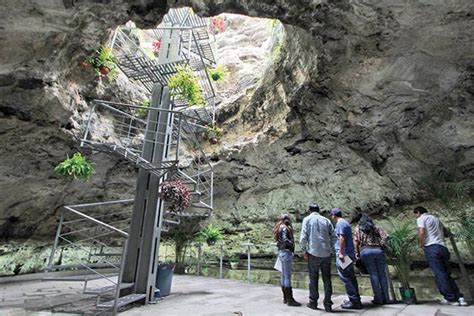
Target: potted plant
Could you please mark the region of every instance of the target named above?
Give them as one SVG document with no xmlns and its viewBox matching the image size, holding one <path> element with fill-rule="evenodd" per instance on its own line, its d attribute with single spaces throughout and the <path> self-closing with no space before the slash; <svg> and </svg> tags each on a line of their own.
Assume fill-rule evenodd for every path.
<svg viewBox="0 0 474 316">
<path fill-rule="evenodd" d="M 160 186 L 161 190 L 160 195 L 162 199 L 170 204 L 170 211 L 181 211 L 189 206 L 191 199 L 191 193 L 189 189 L 184 182 L 178 179 L 179 180 L 168 180 L 161 183 Z"/>
<path fill-rule="evenodd" d="M 197 233 L 198 240 L 202 241 L 206 241 L 206 243 L 210 246 L 214 245 L 218 240 L 222 240 L 224 238 L 220 229 L 210 224 L 210 225 L 206 227 Z"/>
<path fill-rule="evenodd" d="M 229 257 L 229 261 L 231 269 L 235 269 L 234 270 L 238 268 L 239 264 L 239 257 L 234 254 Z"/>
<path fill-rule="evenodd" d="M 221 33 L 225 31 L 224 19 L 221 17 L 212 17 L 211 19 L 210 17 L 209 30 L 209 31 L 215 34 Z"/>
<path fill-rule="evenodd" d="M 218 127 L 215 123 L 212 123 L 208 125 L 206 131 L 207 137 L 210 143 L 213 144 L 217 144 L 222 134 L 222 129 Z"/>
<path fill-rule="evenodd" d="M 55 167 L 54 170 L 59 175 L 72 179 L 78 179 L 86 181 L 90 178 L 94 171 L 93 164 L 87 160 L 84 156 L 77 152 L 70 158 L 69 157 Z"/>
<path fill-rule="evenodd" d="M 416 294 L 414 289 L 410 287 L 410 266 L 412 262 L 413 253 L 417 250 L 417 241 L 416 230 L 410 221 L 397 221 L 397 223 L 391 223 L 391 228 L 389 232 L 390 237 L 387 243 L 387 255 L 390 262 L 395 268 L 399 280 L 401 285 L 400 289 L 399 289 L 401 297 L 404 303 L 409 304 L 417 303 Z"/>
<path fill-rule="evenodd" d="M 86 59 L 94 68 L 100 75 L 104 76 L 115 77 L 118 73 L 118 68 L 117 64 L 118 62 L 112 54 L 112 49 L 107 47 L 101 46 L 93 55 L 86 58 Z"/>
<path fill-rule="evenodd" d="M 172 89 L 171 94 L 176 96 L 180 96 L 186 99 L 190 106 L 193 105 L 205 105 L 205 102 L 202 89 L 199 84 L 198 77 L 194 73 L 192 69 L 188 66 L 181 66 L 177 68 L 177 72 L 169 78 L 168 82 L 168 86 Z"/>
<path fill-rule="evenodd" d="M 213 81 L 218 82 L 222 82 L 227 74 L 227 68 L 223 65 L 217 65 L 216 67 L 207 69 L 209 75 Z"/>
</svg>

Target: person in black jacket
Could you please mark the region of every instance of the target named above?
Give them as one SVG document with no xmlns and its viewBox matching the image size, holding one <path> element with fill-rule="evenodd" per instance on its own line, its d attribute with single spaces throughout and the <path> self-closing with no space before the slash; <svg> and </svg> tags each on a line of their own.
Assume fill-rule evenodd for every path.
<svg viewBox="0 0 474 316">
<path fill-rule="evenodd" d="M 289 306 L 301 306 L 301 304 L 294 300 L 291 285 L 291 278 L 293 255 L 295 247 L 294 244 L 294 239 L 293 228 L 288 214 L 282 214 L 273 228 L 273 235 L 278 247 L 278 257 L 281 262 L 282 269 L 281 274 L 281 284 L 283 295 L 283 302 Z"/>
</svg>

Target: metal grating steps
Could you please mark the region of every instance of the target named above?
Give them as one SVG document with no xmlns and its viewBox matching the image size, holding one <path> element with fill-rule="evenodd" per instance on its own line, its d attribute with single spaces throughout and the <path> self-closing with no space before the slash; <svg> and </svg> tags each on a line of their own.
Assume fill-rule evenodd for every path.
<svg viewBox="0 0 474 316">
<path fill-rule="evenodd" d="M 117 286 L 115 285 L 109 285 L 111 286 L 107 286 L 99 288 L 88 288 L 83 291 L 83 294 L 89 294 L 100 295 L 113 291 L 117 289 Z M 120 286 L 120 290 L 121 290 L 133 287 L 134 283 L 122 283 Z"/>
<path fill-rule="evenodd" d="M 146 294 L 131 294 L 119 298 L 118 301 L 117 308 L 120 308 L 124 306 L 135 302 L 146 298 Z M 114 307 L 115 299 L 110 301 L 98 304 L 96 308 L 103 309 L 110 309 Z"/>
</svg>

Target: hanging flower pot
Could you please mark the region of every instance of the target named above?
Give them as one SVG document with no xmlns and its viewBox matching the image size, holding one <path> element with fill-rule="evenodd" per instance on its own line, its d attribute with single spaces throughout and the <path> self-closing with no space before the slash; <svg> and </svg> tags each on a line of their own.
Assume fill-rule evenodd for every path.
<svg viewBox="0 0 474 316">
<path fill-rule="evenodd" d="M 227 69 L 227 67 L 223 65 L 217 65 L 216 67 L 212 68 L 208 68 L 207 71 L 212 80 L 216 82 L 220 82 L 224 81 L 224 79 L 228 72 Z"/>
<path fill-rule="evenodd" d="M 200 231 L 197 234 L 197 239 L 202 242 L 202 241 L 206 241 L 206 243 L 210 246 L 215 245 L 216 242 L 223 239 L 223 235 L 220 228 L 216 227 L 211 224 L 210 225 L 204 228 Z"/>
<path fill-rule="evenodd" d="M 110 73 L 110 68 L 109 68 L 106 66 L 103 65 L 99 67 L 99 71 L 101 75 L 106 76 Z"/>
<path fill-rule="evenodd" d="M 181 211 L 189 206 L 191 199 L 191 193 L 189 189 L 183 181 L 179 180 L 168 180 L 160 184 L 161 191 L 160 196 L 162 199 L 170 204 L 170 210 L 175 211 Z"/>
<path fill-rule="evenodd" d="M 206 132 L 209 143 L 214 145 L 218 143 L 220 138 L 222 134 L 222 129 L 220 128 L 215 124 L 208 124 Z"/>
<path fill-rule="evenodd" d="M 218 144 L 219 140 L 217 137 L 212 137 L 210 138 L 209 139 L 209 143 L 213 145 Z"/>
<path fill-rule="evenodd" d="M 92 55 L 87 57 L 86 60 L 97 72 L 99 74 L 103 76 L 108 76 L 113 79 L 118 73 L 117 59 L 112 55 L 112 49 L 105 47 L 101 47 Z"/>
<path fill-rule="evenodd" d="M 215 245 L 216 241 L 215 239 L 207 239 L 206 242 L 209 246 L 211 246 Z"/>
</svg>

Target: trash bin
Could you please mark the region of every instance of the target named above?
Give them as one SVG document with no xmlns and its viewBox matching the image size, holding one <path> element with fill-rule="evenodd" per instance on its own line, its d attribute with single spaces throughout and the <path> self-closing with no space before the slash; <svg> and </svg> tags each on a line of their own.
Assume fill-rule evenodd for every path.
<svg viewBox="0 0 474 316">
<path fill-rule="evenodd" d="M 156 279 L 156 288 L 158 288 L 160 297 L 164 297 L 165 296 L 170 295 L 173 275 L 174 264 L 170 263 L 160 263 L 157 270 Z"/>
</svg>

